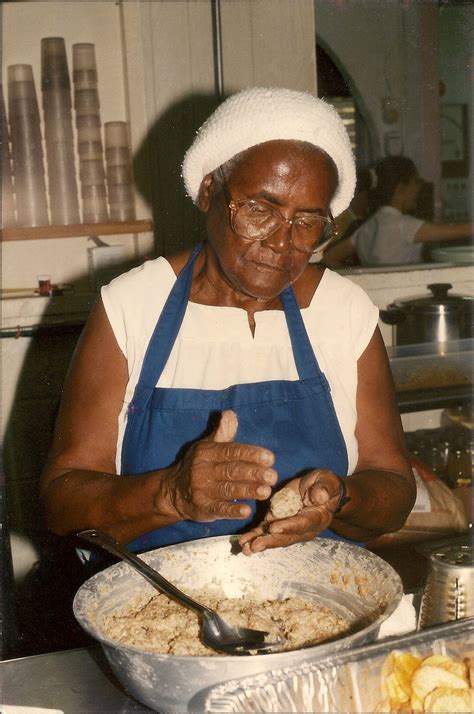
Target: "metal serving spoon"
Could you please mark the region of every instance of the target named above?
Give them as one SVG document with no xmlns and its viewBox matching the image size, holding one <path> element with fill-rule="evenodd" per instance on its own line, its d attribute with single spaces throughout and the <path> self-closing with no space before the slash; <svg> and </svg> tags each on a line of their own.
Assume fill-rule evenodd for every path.
<svg viewBox="0 0 474 714">
<path fill-rule="evenodd" d="M 234 655 L 260 654 L 270 651 L 283 643 L 279 641 L 268 641 L 270 637 L 268 632 L 240 627 L 234 627 L 228 624 L 212 609 L 196 601 L 184 593 L 166 579 L 157 571 L 107 534 L 97 529 L 79 531 L 76 535 L 80 538 L 94 545 L 101 547 L 113 555 L 126 562 L 152 584 L 156 589 L 201 615 L 202 619 L 201 639 L 204 644 L 219 652 Z"/>
</svg>

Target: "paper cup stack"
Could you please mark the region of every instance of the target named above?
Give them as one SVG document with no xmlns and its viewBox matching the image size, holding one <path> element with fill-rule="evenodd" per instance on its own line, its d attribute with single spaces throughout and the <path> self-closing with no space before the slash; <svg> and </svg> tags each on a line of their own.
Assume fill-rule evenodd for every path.
<svg viewBox="0 0 474 714">
<path fill-rule="evenodd" d="M 75 224 L 80 222 L 78 197 L 75 168 L 71 89 L 64 38 L 58 37 L 51 37 L 41 39 L 41 84 L 48 172 L 48 179 L 51 219 L 52 223 L 58 225 Z"/>
<path fill-rule="evenodd" d="M 40 117 L 32 66 L 27 64 L 13 64 L 7 68 L 8 82 L 8 110 L 10 126 L 13 169 L 15 188 L 18 225 L 25 226 L 49 225 L 43 157 L 43 153 Z"/>
<path fill-rule="evenodd" d="M 2 159 L 2 177 L 1 181 L 2 191 L 2 227 L 14 225 L 15 219 L 13 182 L 10 147 L 10 137 L 3 92 L 3 88 L 0 84 L 1 133 Z"/>
<path fill-rule="evenodd" d="M 91 43 L 78 43 L 73 45 L 73 68 L 74 102 L 77 134 L 82 203 L 83 223 L 90 223 L 108 222 L 109 218 L 108 214 L 101 128 L 100 105 L 97 84 L 97 74 L 95 54 L 95 46 Z"/>
<path fill-rule="evenodd" d="M 104 128 L 105 136 L 105 146 L 107 173 L 107 181 L 110 219 L 114 221 L 135 220 L 135 213 L 130 136 L 128 123 L 123 121 L 105 122 Z"/>
</svg>

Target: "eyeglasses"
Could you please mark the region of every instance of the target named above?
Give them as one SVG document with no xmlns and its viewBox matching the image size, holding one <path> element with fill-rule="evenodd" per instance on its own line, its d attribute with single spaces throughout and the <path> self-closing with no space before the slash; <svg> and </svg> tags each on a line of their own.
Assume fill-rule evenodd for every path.
<svg viewBox="0 0 474 714">
<path fill-rule="evenodd" d="M 253 199 L 233 200 L 228 189 L 223 170 L 219 167 L 219 172 L 222 182 L 224 193 L 230 213 L 230 224 L 233 231 L 242 239 L 248 241 L 262 241 L 273 235 L 285 222 L 290 228 L 290 242 L 296 250 L 310 254 L 320 251 L 336 234 L 336 229 L 332 216 L 327 217 L 307 213 L 288 220 L 274 207 L 264 202 Z"/>
</svg>

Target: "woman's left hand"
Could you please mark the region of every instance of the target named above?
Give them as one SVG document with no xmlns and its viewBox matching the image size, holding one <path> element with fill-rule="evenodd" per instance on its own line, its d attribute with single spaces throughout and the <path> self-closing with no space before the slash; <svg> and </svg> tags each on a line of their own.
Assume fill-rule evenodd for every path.
<svg viewBox="0 0 474 714">
<path fill-rule="evenodd" d="M 262 524 L 241 536 L 239 542 L 245 555 L 263 551 L 269 548 L 284 547 L 292 544 L 311 540 L 328 527 L 338 506 L 340 497 L 340 483 L 336 474 L 328 469 L 317 469 L 310 472 L 303 477 L 294 479 L 285 485 L 300 493 L 303 504 L 302 509 L 294 516 L 276 520 L 269 510 Z"/>
</svg>

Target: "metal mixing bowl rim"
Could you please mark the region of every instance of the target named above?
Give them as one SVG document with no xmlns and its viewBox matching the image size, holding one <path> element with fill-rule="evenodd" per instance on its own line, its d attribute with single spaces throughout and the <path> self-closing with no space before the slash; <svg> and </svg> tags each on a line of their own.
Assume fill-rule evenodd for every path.
<svg viewBox="0 0 474 714">
<path fill-rule="evenodd" d="M 145 650 L 135 646 L 121 643 L 106 636 L 91 626 L 84 615 L 78 612 L 81 601 L 89 596 L 88 588 L 95 580 L 100 580 L 104 573 L 114 570 L 126 570 L 131 567 L 123 562 L 115 563 L 102 571 L 92 576 L 80 586 L 73 600 L 73 612 L 80 625 L 96 640 L 102 645 L 127 652 L 149 656 L 165 660 L 171 660 L 195 661 L 203 659 L 217 659 L 221 661 L 231 661 L 259 657 L 272 658 L 285 656 L 289 659 L 297 652 L 307 651 L 311 655 L 321 648 L 326 647 L 344 641 L 344 649 L 349 649 L 351 642 L 360 638 L 362 634 L 366 637 L 374 631 L 378 631 L 381 625 L 397 608 L 403 596 L 403 584 L 401 578 L 391 565 L 375 554 L 370 551 L 363 549 L 364 553 L 369 554 L 371 558 L 381 561 L 388 572 L 394 576 L 394 583 L 398 585 L 393 599 L 374 621 L 368 625 L 346 636 L 324 641 L 318 644 L 286 651 L 282 651 L 251 655 L 175 655 Z M 166 550 L 177 549 L 181 546 L 228 539 L 229 536 L 223 535 L 166 546 Z M 139 555 L 146 560 L 151 558 L 164 548 L 157 548 Z M 361 546 L 349 543 L 343 543 L 351 549 L 360 550 Z M 322 538 L 319 540 L 331 540 Z"/>
</svg>

